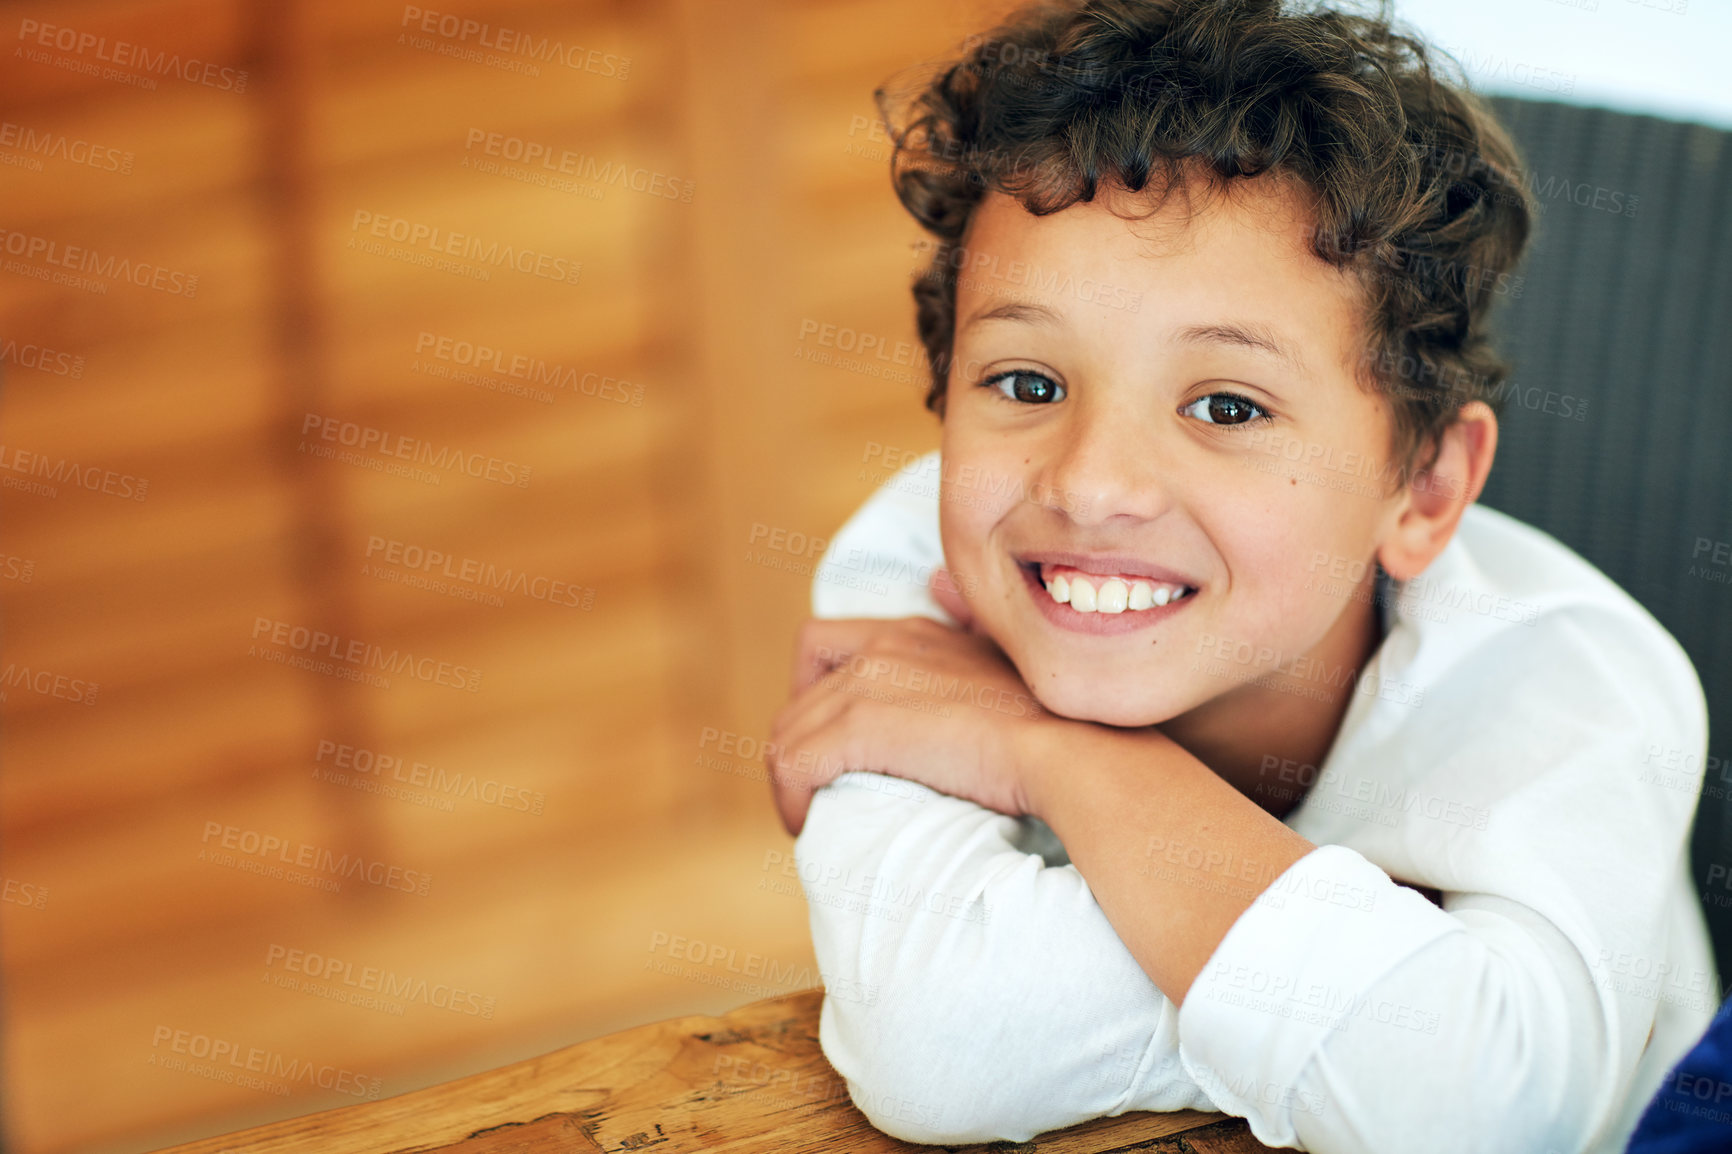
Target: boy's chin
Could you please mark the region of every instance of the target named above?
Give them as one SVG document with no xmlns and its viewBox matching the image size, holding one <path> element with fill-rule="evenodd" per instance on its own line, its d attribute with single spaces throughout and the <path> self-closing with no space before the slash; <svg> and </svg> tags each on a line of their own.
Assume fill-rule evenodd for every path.
<svg viewBox="0 0 1732 1154">
<path fill-rule="evenodd" d="M 1170 720 L 1185 710 L 1178 701 L 1127 698 L 1093 692 L 1085 679 L 1077 679 L 1062 688 L 1050 685 L 1034 694 L 1042 707 L 1055 715 L 1072 720 L 1091 722 L 1125 728 L 1145 728 Z"/>
</svg>

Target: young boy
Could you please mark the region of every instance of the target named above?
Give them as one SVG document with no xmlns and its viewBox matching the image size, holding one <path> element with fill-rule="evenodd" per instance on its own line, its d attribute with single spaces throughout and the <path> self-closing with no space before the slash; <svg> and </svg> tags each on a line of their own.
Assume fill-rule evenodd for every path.
<svg viewBox="0 0 1732 1154">
<path fill-rule="evenodd" d="M 1262 1143 L 1320 1151 L 1619 1151 L 1665 1072 L 1712 1018 L 1719 991 L 1685 856 L 1695 800 L 1643 768 L 1706 751 L 1706 703 L 1683 650 L 1632 598 L 1550 536 L 1475 503 L 1496 452 L 1498 363 L 1485 334 L 1486 313 L 1526 241 L 1530 204 L 1514 148 L 1477 102 L 1433 75 L 1423 48 L 1369 17 L 1282 10 L 1276 0 L 1098 0 L 1031 9 L 973 45 L 898 117 L 897 191 L 939 243 L 915 292 L 943 448 L 900 469 L 832 542 L 799 643 L 792 699 L 774 721 L 776 800 L 792 833 L 825 983 L 872 996 L 825 998 L 820 1040 L 858 1105 L 881 1130 L 917 1142 L 1018 1140 L 1104 1114 L 1192 1107 L 1244 1116 Z M 935 583 L 830 581 L 834 574 L 921 574 L 945 567 Z"/>
</svg>

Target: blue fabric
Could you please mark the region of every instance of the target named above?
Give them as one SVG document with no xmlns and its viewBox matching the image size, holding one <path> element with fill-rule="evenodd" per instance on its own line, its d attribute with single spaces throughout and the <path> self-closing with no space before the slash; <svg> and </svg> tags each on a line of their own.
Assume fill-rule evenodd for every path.
<svg viewBox="0 0 1732 1154">
<path fill-rule="evenodd" d="M 1732 1151 L 1732 996 L 1721 1007 L 1701 1040 L 1674 1067 L 1643 1114 L 1627 1148 L 1627 1154 L 1702 1154 Z"/>
</svg>

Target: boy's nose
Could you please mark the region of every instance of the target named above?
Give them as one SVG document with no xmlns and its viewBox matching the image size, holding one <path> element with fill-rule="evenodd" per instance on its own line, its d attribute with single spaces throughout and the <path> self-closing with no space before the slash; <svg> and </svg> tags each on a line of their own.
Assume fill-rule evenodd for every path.
<svg viewBox="0 0 1732 1154">
<path fill-rule="evenodd" d="M 1066 514 L 1078 524 L 1098 524 L 1119 516 L 1151 521 L 1171 507 L 1172 497 L 1155 432 L 1148 423 L 1104 407 L 1091 412 L 1078 412 L 1056 443 L 1039 479 L 1044 490 L 1042 503 Z"/>
</svg>

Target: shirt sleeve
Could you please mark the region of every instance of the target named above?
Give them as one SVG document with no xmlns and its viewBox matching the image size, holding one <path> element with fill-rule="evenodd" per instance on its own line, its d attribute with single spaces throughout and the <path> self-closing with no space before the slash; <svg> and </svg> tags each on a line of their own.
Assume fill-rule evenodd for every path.
<svg viewBox="0 0 1732 1154">
<path fill-rule="evenodd" d="M 1032 840 L 1030 824 L 900 779 L 856 771 L 818 791 L 794 851 L 809 905 L 814 949 L 826 984 L 851 996 L 826 996 L 819 1021 L 821 1046 L 865 1116 L 881 1130 L 906 1141 L 955 1144 L 1004 1139 L 1018 1141 L 1093 1118 L 1133 1110 L 1217 1109 L 1178 1058 L 1178 1011 L 1149 979 L 1112 929 L 1074 865 L 1055 866 L 1023 848 Z"/>
<path fill-rule="evenodd" d="M 1266 1145 L 1345 1154 L 1400 1151 L 1578 1151 L 1594 1125 L 1599 1058 L 1607 1049 L 1594 989 L 1584 962 L 1566 939 L 1530 909 L 1493 895 L 1451 895 L 1445 912 L 1344 846 L 1321 846 L 1292 867 L 1236 923 L 1187 993 L 1181 1018 L 1182 1053 L 1188 1070 L 1225 1111 L 1247 1118 L 1254 1135 Z"/>
<path fill-rule="evenodd" d="M 1632 972 L 1674 981 L 1683 943 L 1669 939 L 1669 911 L 1682 893 L 1694 796 L 1642 780 L 1657 751 L 1706 749 L 1706 714 L 1693 673 L 1612 614 L 1571 612 L 1504 634 L 1426 689 L 1425 706 L 1386 726 L 1374 717 L 1357 729 L 1365 737 L 1326 763 L 1306 803 L 1319 816 L 1310 836 L 1321 845 L 1288 869 L 1233 925 L 1187 993 L 1180 1017 L 1181 1054 L 1189 1071 L 1224 1111 L 1244 1116 L 1262 1143 L 1339 1154 L 1378 1151 L 1576 1151 L 1603 1149 L 1655 1026 L 1665 986 L 1629 980 Z M 1442 909 L 1392 880 L 1392 874 L 1444 892 Z M 1505 676 L 1534 689 L 1506 698 L 1484 692 Z M 1332 822 L 1337 839 L 1317 835 Z"/>
</svg>

